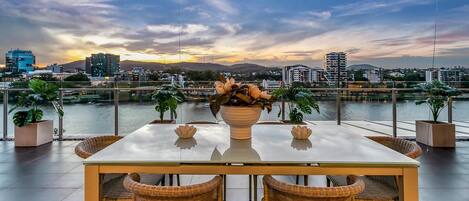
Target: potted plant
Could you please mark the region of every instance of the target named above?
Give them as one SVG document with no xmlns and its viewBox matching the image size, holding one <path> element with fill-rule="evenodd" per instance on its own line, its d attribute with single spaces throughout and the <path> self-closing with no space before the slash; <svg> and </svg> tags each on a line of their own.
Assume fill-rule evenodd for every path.
<svg viewBox="0 0 469 201">
<path fill-rule="evenodd" d="M 19 110 L 13 115 L 13 119 L 15 126 L 15 146 L 38 146 L 52 141 L 54 132 L 53 127 L 53 120 L 42 120 L 43 112 L 39 107 L 45 105 L 52 104 L 56 112 L 61 116 L 64 114 L 63 109 L 57 101 L 58 86 L 52 83 L 37 79 L 29 80 L 29 89 L 33 92 L 22 92 L 18 97 L 16 105 L 9 111 L 10 113 L 19 108 L 23 108 L 25 110 Z"/>
<path fill-rule="evenodd" d="M 210 108 L 212 113 L 215 117 L 218 112 L 221 111 L 221 115 L 224 120 L 230 127 L 230 136 L 234 139 L 251 139 L 251 127 L 260 119 L 261 110 L 265 109 L 269 112 L 271 111 L 274 98 L 265 91 L 261 91 L 256 85 L 248 84 L 235 83 L 235 81 L 232 77 L 231 79 L 226 79 L 225 83 L 219 81 L 215 82 L 216 94 L 209 97 Z"/>
<path fill-rule="evenodd" d="M 304 87 L 296 85 L 293 85 L 289 87 L 282 87 L 277 89 L 273 91 L 273 95 L 279 99 L 283 99 L 287 103 L 288 109 L 288 115 L 289 119 L 288 121 L 282 120 L 284 123 L 299 124 L 304 124 L 303 120 L 304 116 L 303 114 L 312 114 L 313 110 L 319 113 L 319 106 L 315 100 L 312 92 Z M 278 114 L 279 118 L 282 113 L 281 109 Z"/>
<path fill-rule="evenodd" d="M 416 103 L 417 105 L 424 104 L 428 105 L 433 118 L 434 119 L 430 121 L 426 120 L 416 120 L 416 140 L 421 143 L 431 146 L 438 147 L 455 147 L 455 125 L 450 123 L 442 122 L 438 121 L 438 118 L 441 112 L 447 105 L 448 97 L 458 96 L 461 92 L 454 88 L 450 87 L 446 85 L 440 81 L 436 80 L 432 82 L 419 84 L 416 88 L 420 91 L 426 93 L 426 99 L 417 101 Z"/>
<path fill-rule="evenodd" d="M 183 102 L 185 98 L 184 94 L 180 91 L 177 85 L 171 85 L 167 86 L 164 86 L 159 90 L 155 92 L 152 96 L 152 99 L 156 102 L 155 109 L 159 114 L 159 120 L 155 120 L 150 123 L 155 123 L 174 124 L 175 122 L 174 118 L 177 118 L 177 114 L 176 110 L 178 105 L 179 104 Z M 171 118 L 168 120 L 164 120 L 164 115 L 168 110 L 170 113 Z"/>
</svg>

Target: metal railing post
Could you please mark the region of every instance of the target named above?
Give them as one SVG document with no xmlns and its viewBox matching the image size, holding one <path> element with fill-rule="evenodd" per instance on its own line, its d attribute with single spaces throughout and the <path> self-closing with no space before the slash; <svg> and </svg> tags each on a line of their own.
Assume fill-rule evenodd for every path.
<svg viewBox="0 0 469 201">
<path fill-rule="evenodd" d="M 4 141 L 7 140 L 8 132 L 8 90 L 6 89 L 4 89 L 3 94 L 3 139 Z"/>
<path fill-rule="evenodd" d="M 285 121 L 285 101 L 283 96 L 281 99 L 281 115 L 282 121 Z M 285 84 L 282 80 L 281 85 L 281 87 L 285 87 Z"/>
<path fill-rule="evenodd" d="M 397 136 L 397 92 L 393 87 L 392 92 L 392 119 L 393 137 L 396 138 Z"/>
<path fill-rule="evenodd" d="M 58 129 L 59 141 L 62 141 L 63 139 L 63 116 L 59 115 L 58 114 L 59 120 Z M 59 104 L 62 109 L 63 109 L 63 91 L 61 88 L 59 91 Z"/>
<path fill-rule="evenodd" d="M 452 98 L 453 99 L 452 97 L 448 97 L 448 123 L 452 123 L 453 121 L 453 102 Z"/>
<path fill-rule="evenodd" d="M 336 113 L 337 125 L 341 125 L 341 92 L 342 92 L 340 88 L 337 88 L 336 106 Z"/>
<path fill-rule="evenodd" d="M 115 130 L 114 135 L 117 136 L 119 135 L 119 90 L 120 89 L 116 88 L 114 90 L 114 110 Z"/>
<path fill-rule="evenodd" d="M 281 115 L 282 121 L 285 121 L 285 101 L 283 97 L 281 99 Z"/>
</svg>

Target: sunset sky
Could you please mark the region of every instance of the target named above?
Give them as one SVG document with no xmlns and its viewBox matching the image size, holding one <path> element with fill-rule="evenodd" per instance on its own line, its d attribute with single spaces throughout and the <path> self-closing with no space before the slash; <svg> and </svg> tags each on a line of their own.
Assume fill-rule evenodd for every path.
<svg viewBox="0 0 469 201">
<path fill-rule="evenodd" d="M 155 61 L 168 63 L 183 61 L 212 62 L 229 64 L 249 62 L 271 66 L 299 63 L 314 66 L 319 66 L 325 53 L 331 51 L 344 51 L 348 53 L 349 63 L 367 63 L 384 67 L 430 67 L 432 62 L 434 21 L 436 16 L 438 26 L 437 65 L 442 66 L 464 65 L 469 68 L 469 0 L 439 0 L 437 13 L 434 0 L 254 0 L 96 0 L 0 0 L 0 65 L 4 64 L 4 53 L 10 49 L 29 49 L 36 53 L 38 64 L 62 63 L 79 60 L 92 53 L 101 52 L 120 54 L 122 60 Z"/>
</svg>

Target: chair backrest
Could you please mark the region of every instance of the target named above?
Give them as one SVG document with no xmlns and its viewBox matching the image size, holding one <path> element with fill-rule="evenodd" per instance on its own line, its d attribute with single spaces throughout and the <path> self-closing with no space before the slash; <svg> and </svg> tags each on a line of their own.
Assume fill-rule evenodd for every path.
<svg viewBox="0 0 469 201">
<path fill-rule="evenodd" d="M 422 150 L 420 146 L 413 142 L 404 139 L 382 136 L 369 136 L 368 138 L 385 146 L 403 154 L 409 157 L 415 159 L 422 155 Z"/>
<path fill-rule="evenodd" d="M 345 186 L 333 187 L 313 187 L 291 184 L 281 182 L 275 179 L 269 175 L 265 175 L 263 181 L 264 179 L 264 201 L 349 201 L 355 196 L 360 193 L 364 190 L 365 186 L 364 182 L 356 176 L 350 176 L 347 178 L 350 185 Z"/>
<path fill-rule="evenodd" d="M 257 124 L 264 125 L 282 125 L 286 124 L 280 121 L 259 121 L 261 122 L 257 122 Z"/>
<path fill-rule="evenodd" d="M 195 121 L 186 123 L 187 124 L 219 124 L 217 122 L 203 121 Z"/>
<path fill-rule="evenodd" d="M 78 144 L 75 148 L 75 153 L 80 157 L 84 159 L 85 159 L 89 157 L 99 151 L 119 140 L 123 138 L 122 136 L 100 136 L 98 137 L 94 137 L 86 139 Z"/>
<path fill-rule="evenodd" d="M 216 176 L 211 180 L 204 183 L 186 186 L 161 186 L 149 185 L 140 183 L 140 176 L 135 173 L 131 173 L 125 178 L 124 182 L 124 186 L 126 189 L 134 194 L 135 201 L 181 201 L 185 200 L 198 201 L 221 201 L 222 199 L 221 190 L 222 192 L 222 180 L 220 176 Z"/>
</svg>

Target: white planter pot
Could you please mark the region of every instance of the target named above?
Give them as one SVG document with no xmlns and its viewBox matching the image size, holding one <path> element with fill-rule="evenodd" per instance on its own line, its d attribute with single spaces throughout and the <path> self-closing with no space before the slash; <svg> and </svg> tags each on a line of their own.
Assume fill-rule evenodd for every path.
<svg viewBox="0 0 469 201">
<path fill-rule="evenodd" d="M 15 126 L 15 147 L 28 147 L 39 146 L 53 141 L 53 120 L 45 120 L 36 123 L 32 123 L 22 127 Z"/>
<path fill-rule="evenodd" d="M 231 138 L 240 140 L 247 139 L 251 139 L 251 127 L 259 120 L 261 112 L 261 108 L 256 106 L 250 107 L 225 106 L 224 106 L 221 106 L 221 115 L 224 120 L 230 127 L 230 134 Z"/>
<path fill-rule="evenodd" d="M 455 147 L 455 125 L 453 124 L 441 122 L 435 123 L 432 121 L 416 121 L 416 140 L 421 143 L 434 147 Z"/>
</svg>

